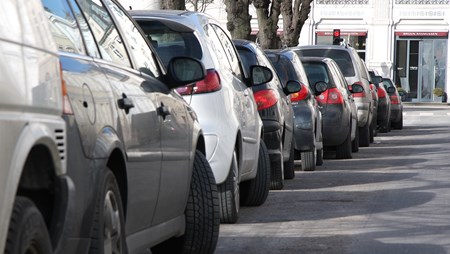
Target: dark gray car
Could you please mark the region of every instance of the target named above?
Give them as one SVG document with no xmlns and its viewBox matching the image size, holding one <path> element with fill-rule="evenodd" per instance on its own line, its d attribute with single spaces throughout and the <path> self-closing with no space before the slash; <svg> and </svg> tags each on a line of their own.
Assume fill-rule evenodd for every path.
<svg viewBox="0 0 450 254">
<path fill-rule="evenodd" d="M 75 193 L 73 197 L 75 209 L 69 214 L 71 224 L 62 234 L 64 241 L 54 252 L 59 253 L 136 253 L 152 247 L 152 253 L 213 253 L 218 239 L 219 223 L 219 208 L 217 188 L 211 168 L 205 157 L 205 140 L 195 112 L 173 89 L 205 78 L 205 69 L 200 61 L 185 57 L 172 59 L 167 68 L 158 60 L 149 42 L 143 35 L 140 29 L 117 2 L 110 0 L 42 0 L 53 35 L 59 49 L 64 81 L 67 87 L 68 98 L 64 104 L 72 109 L 65 117 L 67 128 L 67 170 L 74 183 Z"/>
<path fill-rule="evenodd" d="M 322 57 L 302 57 L 301 59 L 310 82 L 315 84 L 319 82 L 326 82 L 328 89 L 324 93 L 316 97 L 320 105 L 323 118 L 323 143 L 325 148 L 336 150 L 336 159 L 347 159 L 352 158 L 352 151 L 358 151 L 358 141 L 357 114 L 356 105 L 352 96 L 351 90 L 356 91 L 361 91 L 362 87 L 356 84 L 350 90 L 342 73 L 333 59 Z"/>
<path fill-rule="evenodd" d="M 295 93 L 290 96 L 292 106 L 294 113 L 294 144 L 296 159 L 301 159 L 301 165 L 303 170 L 308 171 L 314 171 L 317 165 L 323 165 L 323 159 L 322 124 L 322 116 L 315 95 L 319 95 L 322 91 L 317 91 L 313 84 L 309 82 L 301 61 L 297 54 L 288 48 L 283 50 L 266 50 L 265 53 L 274 66 L 283 84 L 285 84 L 290 80 L 301 82 L 302 88 L 299 92 Z"/>
</svg>

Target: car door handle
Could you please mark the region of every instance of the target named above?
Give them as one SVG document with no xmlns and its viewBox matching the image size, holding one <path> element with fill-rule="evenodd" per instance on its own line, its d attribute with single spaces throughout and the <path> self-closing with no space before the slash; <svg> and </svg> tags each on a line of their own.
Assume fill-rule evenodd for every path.
<svg viewBox="0 0 450 254">
<path fill-rule="evenodd" d="M 162 116 L 164 120 L 166 117 L 167 116 L 171 114 L 170 112 L 170 108 L 166 106 L 165 106 L 162 102 L 160 107 L 158 107 L 158 114 Z"/>
<path fill-rule="evenodd" d="M 120 109 L 124 109 L 125 113 L 128 114 L 130 109 L 134 107 L 134 105 L 131 99 L 127 97 L 125 93 L 122 93 L 122 98 L 117 101 L 118 102 L 118 106 Z"/>
</svg>

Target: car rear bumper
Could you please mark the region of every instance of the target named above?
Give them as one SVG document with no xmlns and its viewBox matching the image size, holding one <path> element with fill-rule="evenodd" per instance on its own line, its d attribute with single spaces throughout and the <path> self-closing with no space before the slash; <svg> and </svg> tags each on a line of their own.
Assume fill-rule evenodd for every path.
<svg viewBox="0 0 450 254">
<path fill-rule="evenodd" d="M 315 126 L 314 117 L 314 113 L 313 108 L 306 104 L 298 104 L 293 107 L 294 111 L 294 146 L 295 150 L 304 151 L 310 151 L 315 148 L 315 132 L 314 124 Z"/>
<path fill-rule="evenodd" d="M 322 116 L 323 122 L 323 129 L 322 133 L 323 137 L 323 142 L 324 146 L 336 146 L 342 144 L 346 138 L 349 132 L 351 117 L 351 113 L 345 114 L 342 107 L 338 106 L 328 105 L 325 112 Z"/>
<path fill-rule="evenodd" d="M 263 131 L 264 129 L 263 139 L 267 147 L 271 163 L 272 162 L 277 161 L 281 159 L 281 131 L 282 127 L 280 123 L 278 121 L 272 120 L 263 120 Z"/>
</svg>

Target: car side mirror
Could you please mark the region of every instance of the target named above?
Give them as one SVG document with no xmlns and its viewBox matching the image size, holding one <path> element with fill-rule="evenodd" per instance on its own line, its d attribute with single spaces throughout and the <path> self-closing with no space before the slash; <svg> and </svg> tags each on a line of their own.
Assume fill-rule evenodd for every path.
<svg viewBox="0 0 450 254">
<path fill-rule="evenodd" d="M 270 82 L 273 78 L 273 74 L 271 70 L 268 68 L 264 66 L 256 65 L 254 65 L 250 67 L 251 83 L 252 87 L 254 85 L 260 85 L 264 83 Z"/>
<path fill-rule="evenodd" d="M 319 81 L 314 84 L 315 96 L 317 96 L 321 94 L 327 90 L 328 88 L 328 84 L 326 82 L 322 81 Z"/>
<path fill-rule="evenodd" d="M 284 90 L 285 94 L 287 95 L 299 92 L 300 91 L 303 89 L 301 83 L 297 81 L 293 80 L 288 80 L 290 81 L 287 81 L 286 85 L 283 90 Z"/>
<path fill-rule="evenodd" d="M 389 94 L 394 94 L 396 90 L 394 87 L 389 87 L 388 86 L 387 91 Z"/>
<path fill-rule="evenodd" d="M 349 90 L 353 93 L 360 93 L 364 92 L 364 87 L 362 85 L 355 83 L 353 85 L 349 86 Z"/>
<path fill-rule="evenodd" d="M 188 57 L 173 57 L 169 62 L 167 69 L 168 72 L 166 78 L 166 84 L 172 89 L 196 82 L 204 79 L 206 75 L 206 71 L 204 66 L 202 62 L 196 59 Z"/>
</svg>

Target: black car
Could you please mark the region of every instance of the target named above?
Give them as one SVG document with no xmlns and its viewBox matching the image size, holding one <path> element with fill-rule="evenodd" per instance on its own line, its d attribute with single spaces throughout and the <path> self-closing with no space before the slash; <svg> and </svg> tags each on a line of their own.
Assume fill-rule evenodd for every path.
<svg viewBox="0 0 450 254">
<path fill-rule="evenodd" d="M 390 119 L 391 127 L 395 129 L 402 129 L 403 127 L 403 105 L 401 99 L 401 97 L 396 87 L 390 78 L 383 78 L 382 82 L 388 93 L 391 101 L 391 106 Z"/>
<path fill-rule="evenodd" d="M 281 50 L 265 50 L 266 55 L 276 69 L 277 73 L 281 80 L 282 84 L 286 84 L 290 80 L 298 81 L 302 86 L 300 91 L 290 95 L 291 102 L 294 113 L 294 146 L 296 159 L 301 159 L 301 165 L 303 170 L 308 171 L 314 171 L 317 165 L 323 165 L 323 159 L 322 124 L 322 116 L 315 96 L 320 94 L 324 90 L 317 91 L 314 82 L 310 84 L 300 59 L 296 53 L 289 49 Z"/>
<path fill-rule="evenodd" d="M 386 89 L 383 84 L 383 77 L 378 75 L 372 70 L 368 70 L 371 78 L 371 82 L 375 85 L 378 97 L 377 114 L 377 128 L 380 132 L 384 133 L 390 131 L 391 123 L 390 117 L 391 111 L 391 102 L 390 97 Z"/>
<path fill-rule="evenodd" d="M 336 150 L 336 159 L 347 159 L 352 158 L 352 152 L 359 151 L 359 134 L 357 124 L 357 108 L 351 91 L 360 92 L 364 89 L 358 84 L 353 84 L 350 91 L 346 80 L 335 61 L 330 58 L 322 57 L 301 57 L 307 75 L 310 82 L 314 84 L 324 82 L 328 88 L 325 92 L 316 97 L 320 105 L 323 119 L 323 143 L 325 148 Z"/>
<path fill-rule="evenodd" d="M 278 77 L 275 70 L 263 51 L 256 43 L 245 40 L 233 40 L 241 58 L 245 69 L 249 74 L 251 71 L 251 67 L 255 65 L 260 65 L 265 66 L 271 69 L 273 74 L 273 79 L 269 82 L 260 85 L 252 86 L 253 93 L 255 98 L 260 116 L 263 122 L 264 130 L 263 139 L 268 149 L 271 165 L 271 189 L 281 189 L 283 186 L 283 178 L 290 179 L 295 178 L 294 165 L 294 141 L 293 130 L 294 126 L 293 119 L 293 111 L 289 95 L 296 92 L 300 91 L 301 88 L 299 83 L 295 81 L 290 82 L 284 86 Z"/>
<path fill-rule="evenodd" d="M 71 223 L 62 234 L 63 242 L 55 248 L 55 253 L 136 253 L 152 247 L 152 253 L 213 253 L 217 242 L 220 222 L 217 186 L 210 166 L 205 157 L 205 140 L 194 110 L 172 89 L 203 79 L 206 72 L 201 62 L 192 58 L 182 57 L 172 59 L 166 69 L 139 28 L 123 8 L 114 0 L 42 0 L 54 39 L 59 49 L 62 72 L 67 95 L 64 105 L 68 108 L 64 117 L 67 125 L 67 170 L 74 183 L 75 194 L 70 198 L 75 208 L 69 214 Z"/>
</svg>

